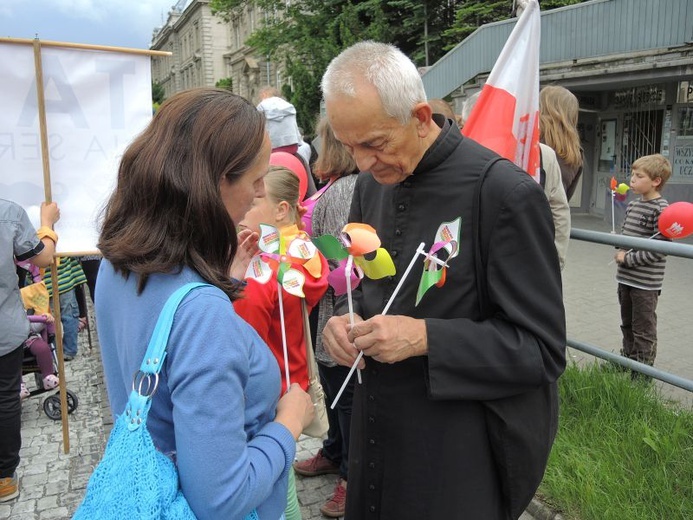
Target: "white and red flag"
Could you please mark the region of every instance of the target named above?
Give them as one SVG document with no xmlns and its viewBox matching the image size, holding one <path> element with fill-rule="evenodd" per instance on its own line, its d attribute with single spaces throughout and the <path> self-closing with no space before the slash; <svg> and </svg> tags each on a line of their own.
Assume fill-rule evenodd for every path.
<svg viewBox="0 0 693 520">
<path fill-rule="evenodd" d="M 525 7 L 501 52 L 462 131 L 463 134 L 510 160 L 529 173 L 539 182 L 540 155 L 539 144 L 539 59 L 541 22 L 538 0 L 524 0 Z"/>
</svg>

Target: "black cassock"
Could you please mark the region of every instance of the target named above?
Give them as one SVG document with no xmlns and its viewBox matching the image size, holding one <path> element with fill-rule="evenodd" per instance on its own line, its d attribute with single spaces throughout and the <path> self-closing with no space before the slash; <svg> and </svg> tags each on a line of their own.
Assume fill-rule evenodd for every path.
<svg viewBox="0 0 693 520">
<path fill-rule="evenodd" d="M 496 154 L 461 136 L 457 126 L 446 120 L 440 135 L 425 155 L 413 174 L 397 185 L 379 185 L 368 172 L 358 175 L 349 221 L 372 224 L 396 264 L 397 275 L 381 280 L 364 279 L 354 294 L 355 311 L 365 319 L 381 313 L 421 241 L 430 249 L 440 224 L 461 218 L 460 254 L 450 260 L 444 287 L 431 287 L 416 307 L 416 294 L 423 267 L 423 256 L 417 261 L 387 314 L 426 319 L 429 355 L 386 365 L 367 357 L 362 386 L 356 384 L 353 407 L 346 519 L 350 520 L 371 519 L 391 520 L 450 519 L 490 520 L 510 518 L 491 452 L 482 401 L 521 394 L 544 385 L 553 385 L 565 367 L 565 321 L 559 266 L 549 205 L 542 190 L 531 177 L 505 160 L 492 167 L 482 190 L 480 234 L 493 318 L 480 321 L 472 242 L 472 198 L 481 169 Z M 544 411 L 555 427 L 557 419 L 556 400 Z M 348 312 L 344 296 L 338 303 L 336 315 Z"/>
</svg>

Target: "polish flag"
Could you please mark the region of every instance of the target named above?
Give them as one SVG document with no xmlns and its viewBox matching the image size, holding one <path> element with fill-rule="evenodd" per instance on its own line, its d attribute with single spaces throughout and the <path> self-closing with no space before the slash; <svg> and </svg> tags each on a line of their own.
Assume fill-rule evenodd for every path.
<svg viewBox="0 0 693 520">
<path fill-rule="evenodd" d="M 541 24 L 538 0 L 525 0 L 526 5 L 500 54 L 462 131 L 463 134 L 511 161 L 529 173 L 538 183 L 540 178 L 539 119 L 539 57 Z"/>
</svg>

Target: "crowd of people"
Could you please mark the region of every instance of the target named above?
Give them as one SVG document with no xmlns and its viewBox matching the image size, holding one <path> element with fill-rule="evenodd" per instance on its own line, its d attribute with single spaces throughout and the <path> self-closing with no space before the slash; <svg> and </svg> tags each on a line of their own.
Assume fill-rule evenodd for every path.
<svg viewBox="0 0 693 520">
<path fill-rule="evenodd" d="M 129 145 L 120 161 L 116 187 L 103 212 L 97 258 L 55 257 L 57 204 L 43 204 L 38 231 L 20 206 L 0 198 L 0 502 L 16 498 L 21 428 L 22 362 L 25 348 L 41 356 L 44 385 L 57 387 L 56 371 L 26 313 L 45 315 L 45 327 L 53 326 L 50 310 L 34 308 L 21 299 L 18 262 L 44 268 L 55 260 L 65 362 L 77 358 L 77 335 L 86 315 L 86 293 L 93 298 L 109 402 L 114 417 L 123 410 L 158 314 L 170 295 L 187 282 L 204 282 L 205 286 L 186 295 L 176 312 L 157 391 L 152 400 L 148 426 L 156 447 L 176 463 L 183 495 L 198 518 L 301 519 L 294 478 L 335 474 L 335 487 L 320 509 L 326 517 L 356 519 L 456 518 L 517 519 L 530 501 L 542 477 L 558 425 L 557 381 L 565 367 L 566 330 L 561 284 L 570 227 L 569 201 L 579 185 L 583 159 L 577 130 L 577 98 L 564 87 L 546 86 L 540 91 L 542 182 L 460 133 L 474 100 L 457 116 L 445 100 L 427 100 L 419 72 L 411 60 L 392 45 L 362 41 L 341 52 L 329 65 L 320 83 L 326 107 L 311 148 L 298 128 L 295 108 L 273 88 L 263 89 L 257 106 L 230 91 L 202 88 L 179 92 L 163 103 L 144 132 Z M 664 256 L 636 251 L 618 251 L 618 298 L 622 308 L 623 355 L 652 365 L 656 352 L 656 303 L 664 271 Z M 372 226 L 394 262 L 397 274 L 378 279 L 363 278 L 349 295 L 337 295 L 328 277 L 340 262 L 325 259 L 310 240 L 327 234 L 349 243 L 342 230 L 349 221 Z M 643 199 L 630 204 L 622 232 L 640 237 L 651 233 L 666 202 L 660 195 L 672 168 L 661 155 L 634 162 L 631 187 Z M 335 407 L 328 409 L 329 429 L 316 456 L 296 462 L 296 441 L 314 418 L 305 347 L 313 343 L 328 406 L 340 395 Z M 430 247 L 454 221 L 460 226 L 440 250 L 425 257 L 445 263 L 443 282 L 418 296 L 420 266 L 407 276 L 421 241 Z M 342 386 L 356 362 L 361 380 Z M 43 277 L 50 297 L 55 291 L 50 275 Z M 508 432 L 524 426 L 528 435 L 510 436 Z"/>
</svg>

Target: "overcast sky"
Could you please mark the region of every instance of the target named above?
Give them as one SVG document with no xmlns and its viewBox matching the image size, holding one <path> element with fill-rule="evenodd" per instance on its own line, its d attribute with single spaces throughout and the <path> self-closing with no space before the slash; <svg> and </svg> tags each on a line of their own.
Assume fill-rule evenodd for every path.
<svg viewBox="0 0 693 520">
<path fill-rule="evenodd" d="M 149 48 L 153 29 L 162 25 L 171 7 L 176 4 L 177 0 L 0 0 L 0 37 L 33 38 L 37 36 L 43 40 L 81 43 L 145 49 Z"/>
</svg>

